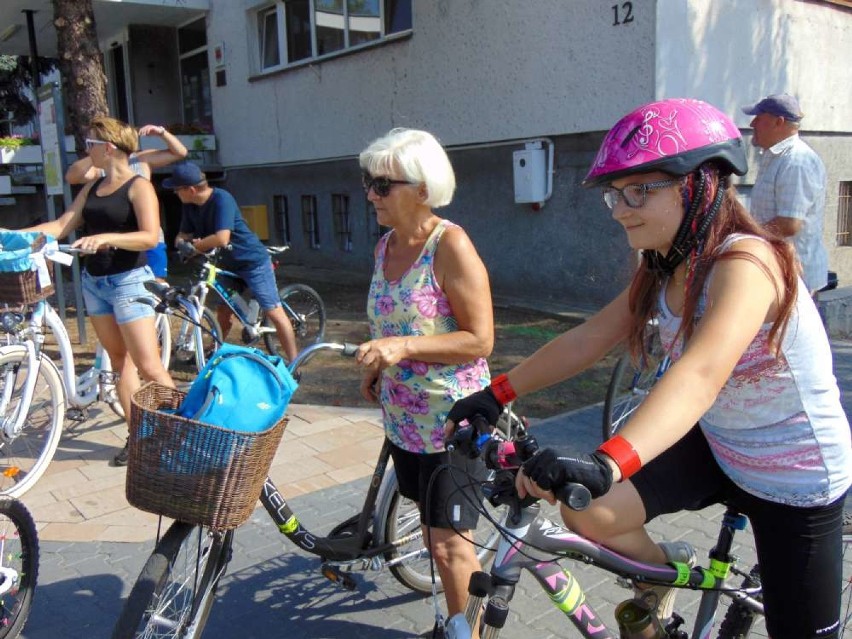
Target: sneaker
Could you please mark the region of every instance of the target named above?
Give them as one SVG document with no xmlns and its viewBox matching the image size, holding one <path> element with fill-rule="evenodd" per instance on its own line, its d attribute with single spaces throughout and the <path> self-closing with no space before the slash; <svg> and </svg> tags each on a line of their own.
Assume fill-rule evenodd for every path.
<svg viewBox="0 0 852 639">
<path fill-rule="evenodd" d="M 678 589 L 662 586 L 651 586 L 634 584 L 634 598 L 642 601 L 655 611 L 658 618 L 664 626 L 672 616 L 676 595 Z M 697 557 L 694 549 L 689 543 L 682 541 L 666 542 L 658 543 L 665 556 L 667 563 L 681 563 L 686 564 L 690 567 L 694 567 L 697 563 Z"/>
<path fill-rule="evenodd" d="M 114 456 L 113 460 L 112 465 L 118 467 L 122 467 L 127 466 L 128 462 L 129 452 L 129 441 L 125 443 L 125 444 L 121 451 Z"/>
</svg>

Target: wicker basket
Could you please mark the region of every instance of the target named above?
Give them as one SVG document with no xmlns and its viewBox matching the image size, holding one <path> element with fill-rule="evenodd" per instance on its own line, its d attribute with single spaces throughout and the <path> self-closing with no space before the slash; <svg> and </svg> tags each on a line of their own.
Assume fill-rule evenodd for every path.
<svg viewBox="0 0 852 639">
<path fill-rule="evenodd" d="M 54 288 L 52 283 L 44 287 L 39 286 L 37 271 L 28 270 L 20 272 L 0 272 L 0 304 L 5 303 L 11 305 L 33 304 L 53 294 Z M 39 234 L 30 246 L 31 252 L 36 252 L 44 246 L 46 239 L 43 234 Z"/>
<path fill-rule="evenodd" d="M 221 530 L 237 527 L 249 518 L 257 502 L 277 448 L 283 435 L 287 420 L 283 417 L 274 427 L 262 432 L 242 432 L 205 424 L 169 413 L 180 405 L 186 394 L 153 382 L 139 389 L 132 398 L 126 495 L 128 502 L 139 509 L 187 522 Z"/>
</svg>

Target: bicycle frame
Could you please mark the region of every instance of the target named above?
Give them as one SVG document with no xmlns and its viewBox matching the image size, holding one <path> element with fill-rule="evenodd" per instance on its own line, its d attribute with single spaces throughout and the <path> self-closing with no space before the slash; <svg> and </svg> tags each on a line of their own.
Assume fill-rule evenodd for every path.
<svg viewBox="0 0 852 639">
<path fill-rule="evenodd" d="M 384 479 L 390 457 L 390 443 L 385 439 L 377 461 L 363 506 L 358 514 L 339 525 L 326 537 L 316 536 L 303 526 L 271 479 L 267 477 L 260 495 L 260 501 L 282 534 L 286 535 L 291 542 L 306 552 L 322 557 L 327 562 L 354 568 L 377 570 L 409 560 L 412 555 L 404 555 L 387 562 L 379 556 L 395 548 L 420 538 L 422 534 L 419 530 L 395 541 L 372 547 L 369 529 L 374 517 L 374 508 L 385 485 Z M 336 531 L 351 531 L 354 526 L 354 535 L 334 537 Z"/>
<path fill-rule="evenodd" d="M 499 597 L 506 602 L 511 600 L 523 569 L 530 572 L 558 609 L 568 617 L 582 637 L 589 639 L 616 639 L 620 634 L 609 629 L 587 599 L 581 585 L 568 570 L 559 565 L 553 556 L 565 557 L 588 563 L 626 579 L 685 588 L 699 589 L 703 592 L 692 635 L 693 639 L 707 639 L 714 626 L 716 611 L 721 594 L 729 596 L 756 613 L 763 615 L 763 604 L 742 588 L 726 590 L 724 584 L 735 561 L 730 552 L 735 530 L 744 528 L 746 518 L 730 509 L 726 512 L 716 546 L 711 553 L 711 568 L 648 564 L 631 560 L 585 538 L 544 517 L 540 511 L 540 504 L 536 502 L 508 518 L 490 572 L 492 597 Z M 461 621 L 451 620 L 452 633 L 447 636 L 457 639 L 470 636 L 469 620 Z"/>
</svg>

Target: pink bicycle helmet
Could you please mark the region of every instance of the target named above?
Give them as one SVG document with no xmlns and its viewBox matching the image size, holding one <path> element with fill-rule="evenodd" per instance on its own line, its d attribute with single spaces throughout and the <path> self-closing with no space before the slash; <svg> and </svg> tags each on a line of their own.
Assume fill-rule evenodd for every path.
<svg viewBox="0 0 852 639">
<path fill-rule="evenodd" d="M 668 99 L 643 105 L 620 119 L 607 134 L 583 183 L 587 187 L 598 186 L 630 174 L 660 171 L 676 176 L 688 175 L 706 162 L 713 161 L 722 175 L 744 175 L 747 171 L 747 161 L 743 140 L 738 128 L 727 116 L 706 102 L 693 99 Z"/>
</svg>

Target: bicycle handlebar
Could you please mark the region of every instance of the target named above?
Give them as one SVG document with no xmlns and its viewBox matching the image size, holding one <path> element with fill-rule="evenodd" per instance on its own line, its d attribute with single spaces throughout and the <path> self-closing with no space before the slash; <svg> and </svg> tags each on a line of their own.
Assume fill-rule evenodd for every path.
<svg viewBox="0 0 852 639">
<path fill-rule="evenodd" d="M 467 426 L 463 421 L 446 444 L 447 451 L 465 454 L 472 458 L 482 455 L 487 468 L 499 472 L 492 483 L 490 499 L 496 505 L 503 503 L 522 509 L 538 500 L 529 496 L 521 500 L 517 494 L 514 479 L 523 462 L 531 458 L 539 449 L 538 443 L 533 436 L 526 434 L 512 441 L 503 439 L 490 425 L 482 415 L 475 415 Z M 591 502 L 591 494 L 586 486 L 576 483 L 569 483 L 553 491 L 556 498 L 573 510 L 585 510 Z"/>
</svg>

